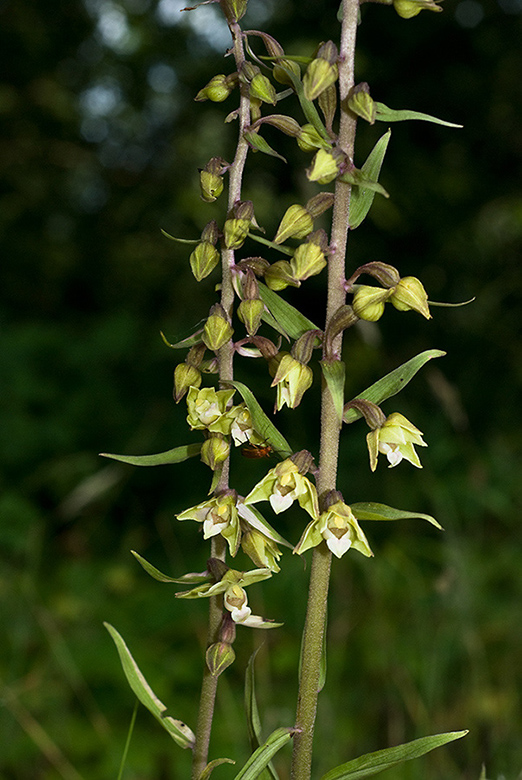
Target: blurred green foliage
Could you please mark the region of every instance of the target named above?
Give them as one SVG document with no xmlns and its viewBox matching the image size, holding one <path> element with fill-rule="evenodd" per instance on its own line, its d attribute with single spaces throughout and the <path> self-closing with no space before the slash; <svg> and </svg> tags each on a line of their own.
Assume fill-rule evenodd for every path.
<svg viewBox="0 0 522 780">
<path fill-rule="evenodd" d="M 221 121 L 233 107 L 192 103 L 193 97 L 212 75 L 229 70 L 227 33 L 213 5 L 183 15 L 178 0 L 72 0 L 52 7 L 27 0 L 5 0 L 0 5 L 2 74 L 0 97 L 1 373 L 0 618 L 5 637 L 0 647 L 0 775 L 7 780 L 116 777 L 133 703 L 103 619 L 119 629 L 150 682 L 175 715 L 194 725 L 205 634 L 206 605 L 176 602 L 166 586 L 149 580 L 129 554 L 131 547 L 174 575 L 203 568 L 206 550 L 191 523 L 175 523 L 174 513 L 201 500 L 209 477 L 201 463 L 142 470 L 100 461 L 96 452 L 149 453 L 194 440 L 171 396 L 172 369 L 182 354 L 169 351 L 158 336 L 161 329 L 172 342 L 188 334 L 214 300 L 211 284 L 195 284 L 188 267 L 188 251 L 162 237 L 160 230 L 193 239 L 225 206 L 204 204 L 198 196 L 197 171 L 213 154 L 231 158 L 235 127 Z M 347 383 L 353 395 L 424 348 L 445 349 L 448 357 L 429 365 L 387 411 L 401 410 L 422 429 L 429 444 L 422 473 L 403 468 L 369 474 L 362 423 L 345 431 L 340 485 L 347 501 L 375 500 L 434 514 L 446 529 L 443 535 L 417 522 L 364 527 L 377 556 L 370 561 L 348 556 L 334 567 L 330 624 L 329 672 L 320 703 L 317 738 L 317 772 L 361 753 L 438 731 L 469 728 L 469 737 L 393 773 L 387 778 L 478 778 L 483 761 L 491 779 L 515 780 L 522 769 L 522 696 L 520 376 L 522 357 L 519 337 L 521 280 L 522 5 L 519 0 L 447 0 L 444 13 L 402 21 L 389 7 L 363 6 L 357 69 L 377 99 L 394 108 L 411 108 L 465 124 L 460 132 L 419 123 L 395 124 L 381 180 L 393 197 L 376 200 L 370 217 L 350 238 L 351 265 L 380 259 L 422 279 L 432 300 L 477 300 L 463 309 L 436 309 L 430 323 L 391 310 L 381 323 L 349 334 L 345 345 L 360 367 Z M 251 595 L 255 611 L 285 621 L 285 628 L 267 635 L 238 631 L 237 662 L 222 679 L 212 756 L 247 757 L 241 709 L 242 670 L 253 648 L 264 641 L 257 669 L 265 730 L 292 723 L 299 638 L 308 574 L 302 561 L 289 558 L 282 573 Z M 275 34 L 289 53 L 310 54 L 318 41 L 336 37 L 336 2 L 252 0 L 248 26 Z M 257 219 L 272 235 L 285 207 L 315 192 L 295 168 L 255 154 L 245 195 L 255 201 Z M 146 712 L 139 712 L 125 777 L 175 780 L 187 776 L 190 756 L 174 746 Z M 318 397 L 312 390 L 295 413 L 280 412 L 278 421 L 295 446 L 313 448 L 317 431 L 308 427 Z M 300 302 L 312 320 L 321 313 L 322 291 L 312 279 L 287 298 Z M 267 127 L 266 139 L 302 168 L 308 161 L 288 138 Z M 233 468 L 244 491 L 267 465 L 234 457 Z M 356 157 L 358 165 L 385 127 L 360 128 Z M 280 532 L 297 542 L 301 518 L 289 513 Z M 267 387 L 266 368 L 253 365 L 253 375 Z M 268 389 L 259 396 L 269 410 L 274 400 Z M 231 767 L 215 770 L 230 778 Z"/>
</svg>

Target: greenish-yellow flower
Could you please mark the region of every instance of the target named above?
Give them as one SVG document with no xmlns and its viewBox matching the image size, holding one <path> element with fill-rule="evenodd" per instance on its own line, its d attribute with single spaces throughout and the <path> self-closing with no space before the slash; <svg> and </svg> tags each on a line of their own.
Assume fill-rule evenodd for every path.
<svg viewBox="0 0 522 780">
<path fill-rule="evenodd" d="M 370 458 L 371 471 L 376 471 L 379 452 L 385 454 L 389 462 L 389 468 L 398 465 L 404 458 L 417 468 L 423 468 L 414 446 L 429 446 L 422 440 L 422 432 L 418 429 L 400 413 L 393 413 L 387 417 L 383 425 L 367 434 L 367 442 Z"/>
</svg>

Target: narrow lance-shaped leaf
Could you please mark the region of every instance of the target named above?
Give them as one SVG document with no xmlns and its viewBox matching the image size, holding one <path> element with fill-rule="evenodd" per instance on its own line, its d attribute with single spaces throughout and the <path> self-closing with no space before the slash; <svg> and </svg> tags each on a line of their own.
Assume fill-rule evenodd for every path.
<svg viewBox="0 0 522 780">
<path fill-rule="evenodd" d="M 163 341 L 169 348 L 176 349 L 183 349 L 188 348 L 202 342 L 201 334 L 203 333 L 203 327 L 191 335 L 177 342 L 173 343 L 169 342 L 163 332 L 160 331 L 160 334 Z"/>
<path fill-rule="evenodd" d="M 207 764 L 204 770 L 199 776 L 198 780 L 208 780 L 208 779 L 215 768 L 225 763 L 231 764 L 235 764 L 234 760 L 227 758 L 222 758 L 218 759 L 215 759 Z"/>
<path fill-rule="evenodd" d="M 361 502 L 349 505 L 357 520 L 370 521 L 390 521 L 404 519 L 422 519 L 426 520 L 440 530 L 443 530 L 442 526 L 430 515 L 421 513 L 397 509 L 386 505 L 373 502 Z"/>
<path fill-rule="evenodd" d="M 173 578 L 165 574 L 151 564 L 143 557 L 133 550 L 131 550 L 131 554 L 135 557 L 145 571 L 152 577 L 158 581 L 166 583 L 189 584 L 200 584 L 210 582 L 212 578 L 211 575 L 206 572 L 200 573 L 190 573 L 178 578 Z"/>
<path fill-rule="evenodd" d="M 463 125 L 453 123 L 442 120 L 427 114 L 409 110 L 393 110 L 386 106 L 382 103 L 376 102 L 376 120 L 386 122 L 393 122 L 409 120 L 418 120 L 425 121 L 453 128 L 462 128 Z"/>
<path fill-rule="evenodd" d="M 201 242 L 201 238 L 195 239 L 184 239 L 175 237 L 165 231 L 165 230 L 161 229 L 161 233 L 167 238 L 178 243 L 193 245 L 197 244 Z"/>
<path fill-rule="evenodd" d="M 259 776 L 260 772 L 266 767 L 271 759 L 291 738 L 296 731 L 293 727 L 286 728 L 282 727 L 274 731 L 268 738 L 250 757 L 239 773 L 235 776 L 234 780 L 256 780 Z"/>
<path fill-rule="evenodd" d="M 286 159 L 271 147 L 265 139 L 257 133 L 245 131 L 243 135 L 248 144 L 255 150 L 280 159 L 286 163 Z"/>
<path fill-rule="evenodd" d="M 266 246 L 279 252 L 285 254 L 289 256 L 293 256 L 295 250 L 285 246 L 281 244 L 277 244 L 274 242 L 257 235 L 253 233 L 249 232 L 248 235 L 251 239 Z"/>
<path fill-rule="evenodd" d="M 429 306 L 440 307 L 453 308 L 457 308 L 468 305 L 476 300 L 476 296 L 466 301 L 458 302 L 454 303 L 446 302 L 428 301 Z"/>
<path fill-rule="evenodd" d="M 245 711 L 247 719 L 247 725 L 251 750 L 254 751 L 261 745 L 261 726 L 255 691 L 255 684 L 254 663 L 259 647 L 251 656 L 248 662 L 245 677 Z M 259 780 L 268 780 L 269 777 L 273 780 L 278 780 L 278 776 L 272 764 L 270 762 L 261 772 L 259 776 Z"/>
<path fill-rule="evenodd" d="M 451 732 L 429 736 L 414 740 L 410 742 L 364 755 L 350 761 L 331 770 L 322 776 L 321 780 L 361 780 L 376 774 L 401 763 L 420 757 L 434 749 L 466 735 L 469 731 Z"/>
<path fill-rule="evenodd" d="M 153 692 L 132 656 L 126 644 L 121 636 L 113 626 L 105 622 L 104 625 L 109 632 L 117 648 L 125 675 L 132 690 L 140 701 L 153 715 L 178 745 L 184 748 L 194 748 L 195 736 L 191 729 L 182 721 L 167 715 L 167 708 Z"/>
<path fill-rule="evenodd" d="M 234 381 L 227 382 L 237 389 L 243 398 L 251 414 L 253 426 L 256 432 L 283 458 L 288 457 L 292 451 L 289 444 L 284 437 L 278 430 L 262 409 L 254 395 L 247 386 L 240 382 Z"/>
<path fill-rule="evenodd" d="M 368 213 L 370 209 L 376 194 L 374 190 L 368 189 L 363 185 L 352 190 L 350 203 L 349 220 L 350 229 L 356 229 L 362 222 Z M 391 135 L 391 130 L 388 130 L 377 142 L 361 169 L 364 175 L 373 182 L 377 182 L 387 148 Z"/>
<path fill-rule="evenodd" d="M 100 453 L 100 456 L 108 458 L 132 465 L 139 466 L 153 466 L 179 463 L 200 454 L 202 443 L 193 443 L 195 444 L 184 445 L 158 454 L 136 456 L 130 455 L 120 455 L 108 453 Z"/>
<path fill-rule="evenodd" d="M 427 350 L 416 356 L 388 374 L 379 380 L 357 396 L 355 398 L 365 399 L 377 405 L 401 391 L 422 367 L 427 362 L 431 359 L 444 356 L 446 353 L 440 350 Z M 361 412 L 353 408 L 349 408 L 344 412 L 343 419 L 345 423 L 350 423 L 358 419 L 362 416 Z"/>
<path fill-rule="evenodd" d="M 297 339 L 307 331 L 320 329 L 313 322 L 303 315 L 297 309 L 287 302 L 276 293 L 263 284 L 259 283 L 259 294 L 265 305 L 273 316 L 289 336 L 293 339 Z"/>
<path fill-rule="evenodd" d="M 327 131 L 313 102 L 306 98 L 302 81 L 296 74 L 285 68 L 285 72 L 291 80 L 292 83 L 304 114 L 309 123 L 312 124 L 319 133 L 325 140 L 330 141 Z"/>
</svg>

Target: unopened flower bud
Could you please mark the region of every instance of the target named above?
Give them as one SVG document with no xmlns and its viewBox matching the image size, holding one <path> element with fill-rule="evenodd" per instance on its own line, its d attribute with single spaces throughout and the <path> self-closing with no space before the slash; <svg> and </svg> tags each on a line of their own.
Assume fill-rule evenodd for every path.
<svg viewBox="0 0 522 780">
<path fill-rule="evenodd" d="M 306 208 L 298 204 L 294 204 L 288 208 L 283 217 L 274 238 L 274 243 L 281 244 L 289 238 L 295 238 L 300 239 L 306 237 L 313 229 L 313 218 Z"/>
<path fill-rule="evenodd" d="M 201 196 L 204 201 L 210 203 L 215 201 L 222 192 L 224 186 L 222 177 L 204 170 L 200 170 L 200 186 Z"/>
<path fill-rule="evenodd" d="M 330 192 L 321 192 L 310 198 L 306 205 L 306 209 L 314 219 L 322 214 L 332 206 L 334 202 L 334 193 Z"/>
<path fill-rule="evenodd" d="M 219 262 L 219 253 L 215 246 L 208 242 L 201 242 L 194 250 L 191 254 L 189 260 L 192 272 L 197 281 L 200 281 L 212 272 Z"/>
<path fill-rule="evenodd" d="M 200 187 L 202 199 L 206 202 L 214 202 L 219 196 L 223 190 L 223 184 L 222 175 L 229 167 L 225 160 L 220 157 L 212 157 L 200 172 Z"/>
<path fill-rule="evenodd" d="M 427 319 L 431 319 L 431 315 L 429 311 L 428 300 L 426 292 L 421 282 L 415 277 L 403 277 L 395 287 L 390 298 L 391 303 L 400 311 L 414 310 L 421 314 Z"/>
<path fill-rule="evenodd" d="M 438 12 L 443 11 L 441 7 L 431 0 L 393 0 L 393 5 L 396 12 L 403 18 L 408 19 L 414 17 L 423 10 L 429 10 Z"/>
<path fill-rule="evenodd" d="M 305 152 L 312 152 L 319 148 L 327 149 L 331 147 L 331 143 L 321 136 L 321 135 L 312 124 L 306 124 L 301 127 L 301 131 L 297 138 L 297 143 L 300 149 Z"/>
<path fill-rule="evenodd" d="M 200 371 L 193 365 L 186 363 L 179 363 L 174 370 L 174 389 L 173 396 L 176 403 L 178 403 L 184 396 L 191 386 L 198 388 L 201 386 L 202 378 Z"/>
<path fill-rule="evenodd" d="M 244 219 L 236 219 L 232 218 L 225 221 L 223 230 L 225 245 L 227 249 L 237 249 L 242 246 L 248 234 L 250 227 L 250 220 Z"/>
<path fill-rule="evenodd" d="M 350 92 L 347 101 L 348 108 L 354 113 L 367 121 L 371 124 L 374 124 L 376 116 L 376 106 L 374 100 L 370 97 L 369 87 L 366 82 L 362 82 L 353 88 Z"/>
<path fill-rule="evenodd" d="M 281 59 L 274 64 L 272 72 L 275 80 L 282 84 L 289 86 L 294 86 L 291 78 L 286 71 L 288 71 L 298 78 L 300 78 L 301 72 L 298 63 L 287 59 Z"/>
<path fill-rule="evenodd" d="M 265 309 L 263 301 L 259 299 L 246 299 L 240 302 L 237 312 L 239 319 L 244 323 L 246 330 L 249 335 L 255 335 L 260 325 L 263 313 Z"/>
<path fill-rule="evenodd" d="M 207 667 L 213 677 L 217 677 L 235 661 L 235 653 L 231 644 L 224 642 L 218 642 L 209 646 L 206 652 L 206 661 Z"/>
<path fill-rule="evenodd" d="M 264 275 L 265 281 L 269 289 L 276 291 L 282 290 L 289 286 L 299 286 L 299 282 L 294 279 L 291 266 L 288 261 L 282 260 L 274 263 L 266 270 Z"/>
<path fill-rule="evenodd" d="M 215 351 L 219 350 L 231 337 L 233 333 L 233 329 L 228 320 L 221 306 L 219 304 L 212 307 L 210 316 L 207 318 L 202 335 L 202 340 L 209 350 Z"/>
<path fill-rule="evenodd" d="M 314 100 L 338 78 L 338 67 L 336 63 L 330 64 L 327 59 L 319 58 L 315 58 L 308 66 L 303 78 L 303 84 L 305 97 L 309 100 Z"/>
<path fill-rule="evenodd" d="M 215 220 L 211 220 L 203 229 L 201 236 L 201 241 L 205 241 L 215 245 L 218 239 L 219 235 L 217 224 Z"/>
<path fill-rule="evenodd" d="M 257 73 L 250 83 L 249 92 L 250 97 L 270 104 L 275 105 L 277 101 L 276 96 L 276 90 L 267 77 L 260 73 Z"/>
<path fill-rule="evenodd" d="M 379 320 L 384 312 L 385 303 L 391 295 L 394 290 L 361 285 L 355 292 L 353 298 L 352 305 L 354 313 L 361 319 L 373 322 Z"/>
<path fill-rule="evenodd" d="M 223 74 L 220 74 L 215 76 L 208 82 L 206 86 L 197 93 L 195 100 L 199 102 L 207 100 L 211 100 L 213 102 L 222 102 L 230 95 L 233 89 L 233 81 L 231 84 L 231 79 Z"/>
<path fill-rule="evenodd" d="M 246 12 L 247 6 L 247 0 L 219 0 L 220 5 L 228 23 L 233 24 L 240 20 Z"/>
<path fill-rule="evenodd" d="M 228 442 L 218 434 L 214 434 L 204 441 L 201 448 L 201 461 L 210 468 L 215 471 L 219 464 L 226 460 L 230 451 L 230 446 Z"/>
<path fill-rule="evenodd" d="M 342 156 L 321 148 L 316 154 L 313 159 L 311 167 L 306 171 L 307 177 L 310 181 L 315 181 L 320 184 L 327 184 L 334 180 L 339 174 L 341 170 Z"/>
<path fill-rule="evenodd" d="M 326 265 L 326 259 L 321 247 L 317 244 L 312 242 L 308 242 L 298 246 L 290 262 L 293 276 L 296 280 L 303 281 L 310 277 L 318 274 L 323 270 Z"/>
</svg>

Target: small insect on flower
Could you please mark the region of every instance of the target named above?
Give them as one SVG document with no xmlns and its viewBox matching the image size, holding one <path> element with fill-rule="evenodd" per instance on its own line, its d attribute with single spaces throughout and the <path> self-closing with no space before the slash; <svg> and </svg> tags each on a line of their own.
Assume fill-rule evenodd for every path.
<svg viewBox="0 0 522 780">
<path fill-rule="evenodd" d="M 270 457 L 274 452 L 273 448 L 270 444 L 266 443 L 267 444 L 249 444 L 242 447 L 241 452 L 242 456 L 248 459 L 261 459 Z"/>
</svg>

